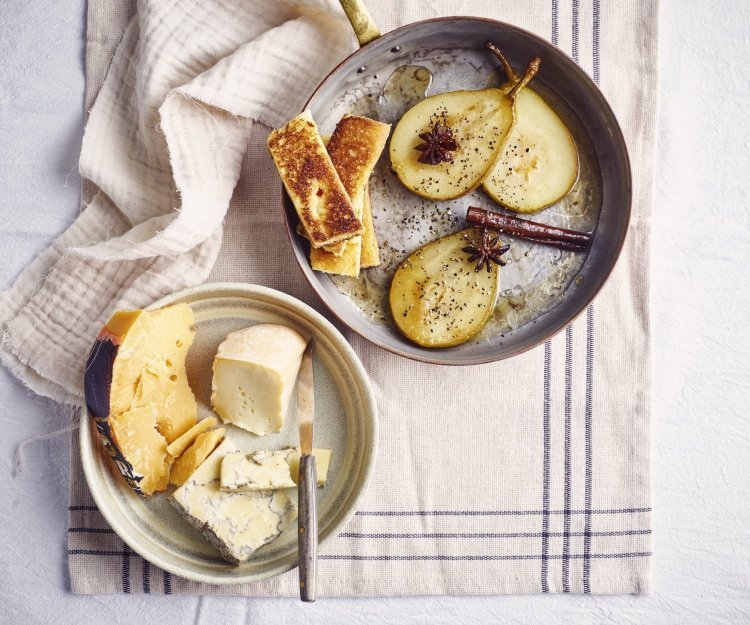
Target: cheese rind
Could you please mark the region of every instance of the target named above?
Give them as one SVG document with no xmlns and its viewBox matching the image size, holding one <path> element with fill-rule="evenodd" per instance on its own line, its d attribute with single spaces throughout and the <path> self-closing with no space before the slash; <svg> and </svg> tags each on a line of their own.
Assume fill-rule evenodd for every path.
<svg viewBox="0 0 750 625">
<path fill-rule="evenodd" d="M 243 493 L 229 493 L 221 491 L 219 487 L 220 468 L 223 457 L 238 450 L 229 439 L 225 439 L 185 483 L 172 494 L 170 501 L 192 525 L 201 531 L 229 563 L 238 564 L 247 561 L 255 550 L 275 539 L 294 522 L 297 516 L 296 505 L 284 491 L 274 491 Z"/>
<path fill-rule="evenodd" d="M 180 456 L 194 443 L 198 436 L 214 427 L 218 424 L 218 420 L 214 417 L 208 417 L 200 421 L 177 439 L 168 445 L 167 450 L 170 456 L 176 458 Z"/>
<path fill-rule="evenodd" d="M 261 324 L 229 334 L 219 346 L 213 366 L 212 395 L 211 400 L 214 410 L 224 422 L 231 423 L 258 435 L 281 430 L 306 344 L 305 339 L 296 331 L 288 327 L 275 324 Z"/>
<path fill-rule="evenodd" d="M 214 450 L 219 444 L 225 436 L 225 428 L 218 428 L 216 429 L 199 435 L 192 444 L 174 463 L 171 470 L 169 481 L 175 485 L 180 486 L 186 482 L 187 480 Z"/>
</svg>

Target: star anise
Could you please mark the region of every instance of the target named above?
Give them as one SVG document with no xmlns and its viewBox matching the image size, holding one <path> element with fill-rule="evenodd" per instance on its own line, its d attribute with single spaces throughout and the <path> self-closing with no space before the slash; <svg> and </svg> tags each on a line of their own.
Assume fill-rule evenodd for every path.
<svg viewBox="0 0 750 625">
<path fill-rule="evenodd" d="M 468 260 L 471 262 L 478 261 L 474 272 L 479 272 L 483 266 L 486 268 L 487 272 L 491 272 L 491 262 L 503 267 L 507 263 L 499 257 L 504 254 L 511 248 L 508 244 L 498 247 L 499 235 L 492 237 L 488 229 L 484 229 L 481 242 L 478 247 L 471 245 L 462 248 L 462 251 L 470 255 Z"/>
<path fill-rule="evenodd" d="M 437 121 L 431 131 L 422 133 L 419 136 L 424 142 L 416 146 L 415 149 L 423 152 L 418 159 L 419 162 L 427 164 L 434 165 L 444 162 L 449 162 L 453 161 L 453 157 L 452 153 L 459 148 L 458 144 L 454 137 L 451 129 Z"/>
</svg>

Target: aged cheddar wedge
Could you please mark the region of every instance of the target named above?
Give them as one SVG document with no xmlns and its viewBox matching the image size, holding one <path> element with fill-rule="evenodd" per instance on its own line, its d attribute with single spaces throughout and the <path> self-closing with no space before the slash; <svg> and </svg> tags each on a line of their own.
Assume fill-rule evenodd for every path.
<svg viewBox="0 0 750 625">
<path fill-rule="evenodd" d="M 268 146 L 284 184 L 302 223 L 309 236 L 313 247 L 320 247 L 361 234 L 363 230 L 362 224 L 333 165 L 310 112 L 306 110 L 282 128 L 272 131 L 268 138 Z"/>
<path fill-rule="evenodd" d="M 139 451 L 133 444 L 126 450 L 122 448 L 112 424 L 119 415 L 128 415 L 118 423 L 127 423 L 131 431 L 147 432 L 152 428 L 151 415 L 155 415 L 156 428 L 164 441 L 164 449 L 158 448 L 161 457 L 150 460 L 152 467 L 164 462 L 168 466 L 172 459 L 167 457 L 166 446 L 195 424 L 197 409 L 196 402 L 186 377 L 185 360 L 194 336 L 192 310 L 185 303 L 153 311 L 129 310 L 116 312 L 101 331 L 94 344 L 85 369 L 84 384 L 87 405 L 100 433 L 126 479 L 135 487 L 131 473 L 131 469 L 143 459 L 135 459 Z M 142 453 L 157 454 L 157 447 L 149 436 L 150 443 L 143 446 L 150 451 Z M 138 492 L 149 494 L 154 491 L 150 485 L 146 487 L 137 487 Z M 166 486 L 159 478 L 154 483 L 157 490 Z M 143 419 L 143 424 L 136 425 L 136 419 Z"/>
<path fill-rule="evenodd" d="M 364 221 L 363 216 L 368 182 L 374 168 L 386 144 L 390 129 L 389 125 L 365 117 L 353 116 L 345 116 L 339 122 L 327 146 L 332 162 L 350 198 L 357 217 Z M 312 268 L 319 271 L 356 277 L 359 273 L 362 253 L 362 237 L 355 237 L 348 241 L 335 244 L 344 248 L 333 249 L 329 246 L 322 248 L 312 247 L 310 257 Z M 365 233 L 368 227 L 363 224 Z"/>
<path fill-rule="evenodd" d="M 218 420 L 214 417 L 208 417 L 200 421 L 177 439 L 167 446 L 167 452 L 174 458 L 181 456 L 185 451 L 189 447 L 194 443 L 198 436 L 218 425 Z"/>
<path fill-rule="evenodd" d="M 109 452 L 122 474 L 134 490 L 140 494 L 150 495 L 167 487 L 171 460 L 166 453 L 167 444 L 165 439 L 157 430 L 157 412 L 154 406 L 145 406 L 126 411 L 109 419 L 103 424 L 107 432 L 105 439 Z"/>
<path fill-rule="evenodd" d="M 213 366 L 212 395 L 211 400 L 214 410 L 222 420 L 259 435 L 280 431 L 284 421 L 290 397 L 299 369 L 306 341 L 298 332 L 286 326 L 274 324 L 260 324 L 236 332 L 230 333 L 220 345 Z"/>
<path fill-rule="evenodd" d="M 116 312 L 100 333 L 87 362 L 84 384 L 88 407 L 95 418 L 105 419 L 110 415 L 116 415 L 135 407 L 154 406 L 157 411 L 158 429 L 170 443 L 196 423 L 197 406 L 185 373 L 185 359 L 194 336 L 192 311 L 188 305 L 180 304 L 153 311 L 137 310 Z"/>
<path fill-rule="evenodd" d="M 223 439 L 225 435 L 225 428 L 219 428 L 199 435 L 188 449 L 176 460 L 172 466 L 169 481 L 173 484 L 179 486 L 183 484 L 189 477 L 205 460 L 219 444 Z"/>
<path fill-rule="evenodd" d="M 225 456 L 221 469 L 221 490 L 247 492 L 258 490 L 268 490 L 295 487 L 298 477 L 300 452 L 299 448 L 295 447 L 276 451 L 264 451 L 249 453 L 238 452 Z M 328 468 L 330 463 L 331 450 L 325 449 L 313 449 L 313 454 L 316 460 L 317 478 L 317 486 L 323 486 L 327 479 Z"/>
<path fill-rule="evenodd" d="M 174 492 L 170 500 L 192 525 L 201 531 L 229 562 L 237 564 L 247 561 L 255 550 L 275 539 L 294 522 L 297 515 L 295 504 L 284 491 L 259 491 L 248 493 L 226 493 L 219 489 L 220 467 L 224 455 L 238 451 L 230 439 L 225 439 L 188 480 Z"/>
</svg>

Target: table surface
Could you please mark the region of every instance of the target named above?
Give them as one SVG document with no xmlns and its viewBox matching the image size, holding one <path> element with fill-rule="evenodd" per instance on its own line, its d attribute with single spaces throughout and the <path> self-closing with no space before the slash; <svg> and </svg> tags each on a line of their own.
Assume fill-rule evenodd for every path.
<svg viewBox="0 0 750 625">
<path fill-rule="evenodd" d="M 744 278 L 750 259 L 750 106 L 750 14 L 745 0 L 712 3 L 662 0 L 660 43 L 660 97 L 652 244 L 653 420 L 654 530 L 653 595 L 644 597 L 549 596 L 457 597 L 327 600 L 306 606 L 296 600 L 141 596 L 74 597 L 68 589 L 66 549 L 69 435 L 57 432 L 71 420 L 69 410 L 30 393 L 4 369 L 0 367 L 0 454 L 2 550 L 0 554 L 0 623 L 42 623 L 153 622 L 167 614 L 172 622 L 221 623 L 414 623 L 496 622 L 511 623 L 737 623 L 750 621 L 750 480 L 746 479 L 750 457 L 750 333 L 747 329 L 750 288 Z M 76 217 L 79 198 L 77 159 L 81 144 L 85 33 L 84 0 L 31 1 L 0 5 L 0 55 L 4 64 L 0 78 L 0 289 L 9 286 L 20 270 Z M 17 470 L 13 459 L 22 443 L 31 437 L 44 439 L 24 447 L 25 469 Z"/>
</svg>

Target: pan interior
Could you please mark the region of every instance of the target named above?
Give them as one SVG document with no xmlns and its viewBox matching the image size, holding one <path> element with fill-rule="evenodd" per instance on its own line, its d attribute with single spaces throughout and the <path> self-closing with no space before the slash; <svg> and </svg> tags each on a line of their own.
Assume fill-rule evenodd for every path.
<svg viewBox="0 0 750 625">
<path fill-rule="evenodd" d="M 419 23 L 384 36 L 354 55 L 323 83 L 308 105 L 324 134 L 330 134 L 345 113 L 361 114 L 395 124 L 411 103 L 408 98 L 399 98 L 399 80 L 408 90 L 413 72 L 393 72 L 404 65 L 427 68 L 433 76 L 427 95 L 461 89 L 481 89 L 505 81 L 497 62 L 484 48 L 484 41 L 491 40 L 503 50 L 519 74 L 534 55 L 542 57 L 542 69 L 531 85 L 568 125 L 578 144 L 581 172 L 573 190 L 561 201 L 529 218 L 553 225 L 597 233 L 589 254 L 562 252 L 554 248 L 513 239 L 509 256 L 512 262 L 501 270 L 501 291 L 493 318 L 479 335 L 464 345 L 435 351 L 412 345 L 400 336 L 390 317 L 387 299 L 392 274 L 401 259 L 428 241 L 465 227 L 466 207 L 499 208 L 481 189 L 453 201 L 437 202 L 422 199 L 405 189 L 391 172 L 386 149 L 370 181 L 373 212 L 382 260 L 380 267 L 362 271 L 358 279 L 320 274 L 310 271 L 303 242 L 295 240 L 295 250 L 303 268 L 326 303 L 346 323 L 372 341 L 407 356 L 452 364 L 466 364 L 500 359 L 530 348 L 566 325 L 583 309 L 602 285 L 616 259 L 626 229 L 629 212 L 629 175 L 626 155 L 616 122 L 599 92 L 570 59 L 544 41 L 512 27 L 492 21 L 460 18 Z M 292 228 L 297 224 L 293 209 L 287 199 L 287 216 Z"/>
</svg>

